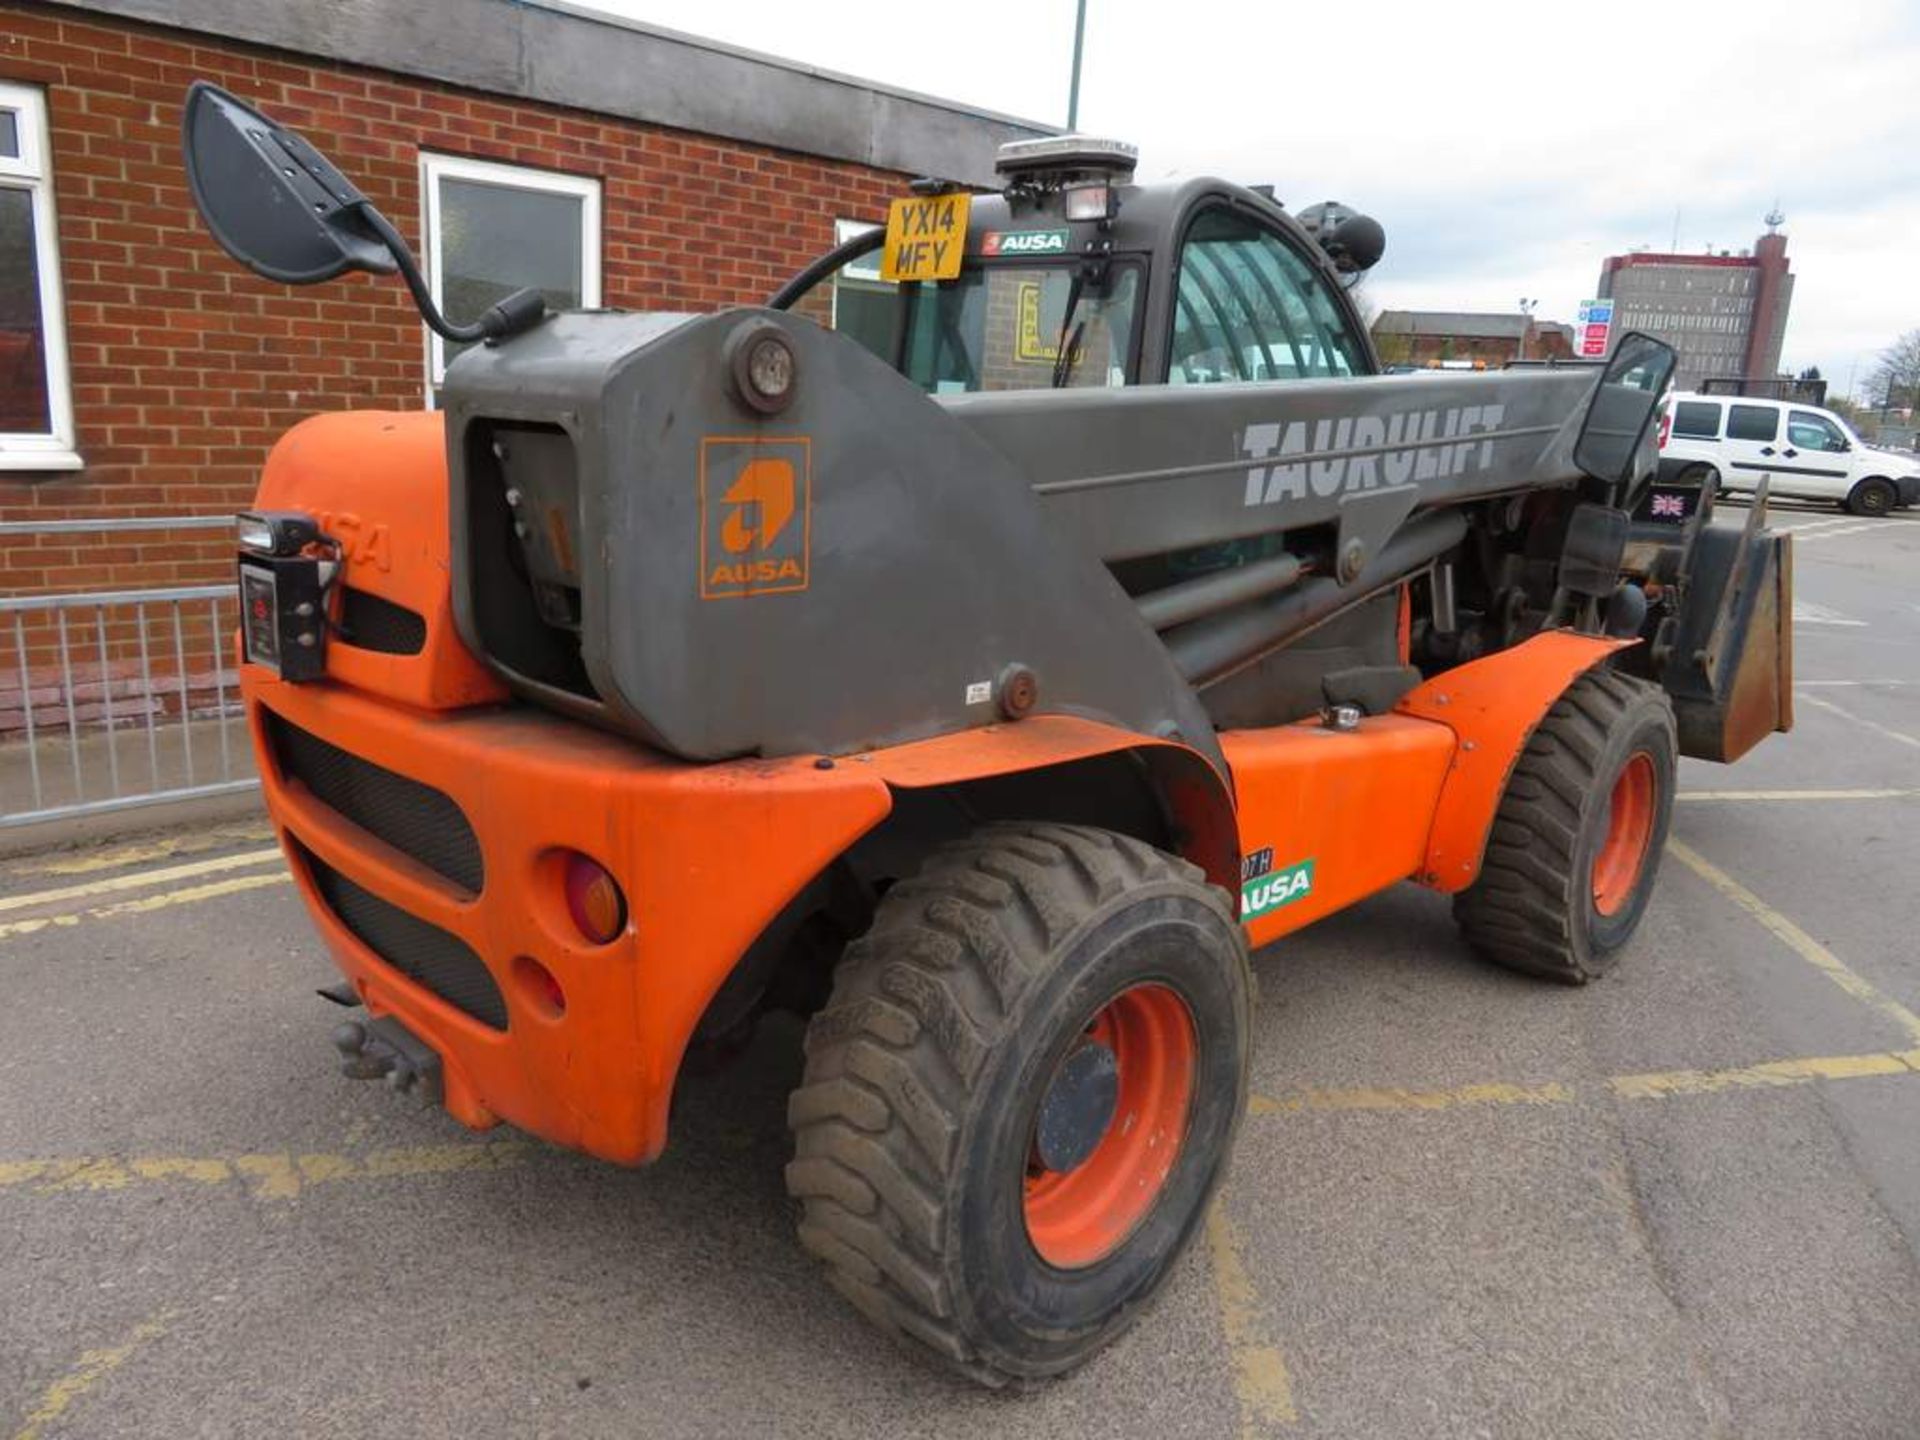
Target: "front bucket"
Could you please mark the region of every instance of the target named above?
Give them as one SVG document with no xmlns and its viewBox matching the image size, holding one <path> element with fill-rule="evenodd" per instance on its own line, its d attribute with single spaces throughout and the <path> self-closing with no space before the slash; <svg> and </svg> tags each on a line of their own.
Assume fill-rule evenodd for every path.
<svg viewBox="0 0 1920 1440">
<path fill-rule="evenodd" d="M 1792 536 L 1764 530 L 1764 505 L 1756 506 L 1743 530 L 1709 528 L 1701 533 L 1693 561 L 1686 614 L 1663 680 L 1673 699 L 1682 755 L 1722 762 L 1734 762 L 1770 734 L 1790 730 L 1792 723 Z"/>
</svg>

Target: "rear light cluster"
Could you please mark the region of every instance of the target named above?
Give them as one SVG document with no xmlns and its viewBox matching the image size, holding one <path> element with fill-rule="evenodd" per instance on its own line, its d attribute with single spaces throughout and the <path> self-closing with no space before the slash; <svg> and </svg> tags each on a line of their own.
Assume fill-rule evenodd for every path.
<svg viewBox="0 0 1920 1440">
<path fill-rule="evenodd" d="M 555 904 L 540 907 L 548 912 L 548 928 L 553 931 L 560 922 L 559 911 L 564 910 L 567 925 L 591 946 L 606 946 L 619 938 L 625 931 L 628 917 L 627 904 L 620 886 L 606 868 L 582 853 L 568 850 L 549 851 L 542 864 L 544 882 L 559 892 Z M 556 974 L 535 958 L 523 954 L 514 960 L 513 975 L 517 990 L 530 1012 L 554 1022 L 565 1015 L 568 1005 L 564 987 Z"/>
<path fill-rule="evenodd" d="M 530 957 L 521 955 L 514 963 L 514 978 L 521 992 L 535 1011 L 550 1020 L 556 1020 L 563 1016 L 567 1007 L 565 993 L 559 981 L 547 967 Z"/>
<path fill-rule="evenodd" d="M 618 937 L 626 927 L 627 910 L 625 898 L 619 886 L 606 869 L 586 856 L 576 852 L 567 856 L 563 874 L 563 883 L 567 908 L 571 920 L 584 938 L 596 945 L 608 944 Z"/>
<path fill-rule="evenodd" d="M 1672 423 L 1672 416 L 1670 412 L 1663 411 L 1660 420 L 1658 431 L 1657 448 L 1663 450 L 1667 447 Z"/>
</svg>

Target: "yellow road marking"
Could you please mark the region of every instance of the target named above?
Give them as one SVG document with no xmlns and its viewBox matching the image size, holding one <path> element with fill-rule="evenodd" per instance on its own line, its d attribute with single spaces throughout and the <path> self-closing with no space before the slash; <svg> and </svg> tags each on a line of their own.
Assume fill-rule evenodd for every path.
<svg viewBox="0 0 1920 1440">
<path fill-rule="evenodd" d="M 36 859 L 8 865 L 4 868 L 9 874 L 62 876 L 95 873 L 207 850 L 238 842 L 256 842 L 273 838 L 272 826 L 263 824 L 250 824 L 172 835 L 110 849 L 62 853 L 56 857 Z"/>
<path fill-rule="evenodd" d="M 1713 1071 L 1688 1070 L 1613 1077 L 1608 1083 L 1615 1094 L 1626 1099 L 1652 1099 L 1684 1094 L 1705 1094 L 1737 1089 L 1777 1087 L 1818 1081 L 1920 1073 L 1920 1050 L 1908 1052 L 1791 1059 Z"/>
<path fill-rule="evenodd" d="M 71 927 L 87 921 L 148 912 L 181 904 L 195 903 L 270 885 L 288 883 L 292 877 L 285 870 L 267 874 L 236 877 L 199 886 L 119 902 L 85 911 L 0 923 L 0 941 L 49 929 Z"/>
<path fill-rule="evenodd" d="M 1772 1087 L 1810 1082 L 1920 1073 L 1920 1049 L 1841 1056 L 1791 1058 L 1717 1070 L 1686 1069 L 1613 1076 L 1604 1083 L 1621 1098 L 1646 1099 L 1738 1089 Z M 1282 1097 L 1251 1095 L 1247 1112 L 1256 1117 L 1309 1111 L 1417 1113 L 1479 1105 L 1536 1107 L 1570 1104 L 1579 1097 L 1574 1086 L 1558 1082 L 1531 1086 L 1496 1082 L 1430 1090 L 1375 1088 L 1331 1091 L 1309 1090 Z"/>
<path fill-rule="evenodd" d="M 1800 702 L 1829 712 L 1888 738 L 1911 747 L 1920 748 L 1920 738 L 1892 729 L 1877 722 L 1857 715 L 1817 696 L 1800 695 Z"/>
<path fill-rule="evenodd" d="M 1681 841 L 1669 839 L 1668 852 L 1739 906 L 1847 993 L 1885 1015 L 1903 1028 L 1911 1039 L 1920 1042 L 1920 1015 L 1883 993 L 1791 921 L 1765 903 L 1758 896 Z"/>
<path fill-rule="evenodd" d="M 124 875 L 29 894 L 0 897 L 0 912 L 13 911 L 48 904 L 60 903 L 168 883 L 204 875 L 265 864 L 280 859 L 281 853 L 278 847 L 263 849 Z"/>
<path fill-rule="evenodd" d="M 1826 801 L 1908 798 L 1920 796 L 1920 789 L 1881 788 L 1867 789 L 1800 790 L 1715 790 L 1678 792 L 1675 798 L 1679 801 Z"/>
<path fill-rule="evenodd" d="M 45 1427 L 58 1421 L 73 1404 L 145 1345 L 166 1332 L 172 1314 L 163 1311 L 142 1322 L 118 1345 L 88 1350 L 81 1355 L 75 1366 L 46 1390 L 35 1409 L 25 1417 L 24 1426 L 15 1433 L 14 1440 L 39 1440 Z"/>
<path fill-rule="evenodd" d="M 1259 1299 L 1244 1264 L 1238 1236 L 1221 1200 L 1216 1199 L 1208 1215 L 1206 1229 L 1224 1335 L 1233 1369 L 1233 1386 L 1240 1411 L 1242 1436 L 1250 1440 L 1276 1425 L 1290 1425 L 1298 1420 L 1289 1372 L 1280 1351 L 1263 1337 Z"/>
<path fill-rule="evenodd" d="M 1394 1088 L 1365 1088 L 1341 1090 L 1308 1090 L 1282 1097 L 1255 1095 L 1249 1099 L 1249 1114 L 1266 1115 L 1305 1111 L 1432 1111 L 1466 1106 L 1519 1104 L 1544 1105 L 1567 1103 L 1574 1098 L 1571 1088 L 1559 1082 L 1530 1087 L 1496 1082 L 1430 1090 L 1413 1090 Z"/>
<path fill-rule="evenodd" d="M 357 1156 L 338 1153 L 255 1153 L 211 1157 L 155 1156 L 123 1158 L 107 1156 L 54 1158 L 0 1161 L 0 1189 L 15 1188 L 42 1193 L 118 1191 L 141 1185 L 182 1183 L 200 1186 L 239 1186 L 256 1200 L 290 1200 L 309 1188 L 348 1181 L 419 1177 L 518 1166 L 535 1151 L 529 1141 L 500 1141 L 380 1150 Z"/>
</svg>

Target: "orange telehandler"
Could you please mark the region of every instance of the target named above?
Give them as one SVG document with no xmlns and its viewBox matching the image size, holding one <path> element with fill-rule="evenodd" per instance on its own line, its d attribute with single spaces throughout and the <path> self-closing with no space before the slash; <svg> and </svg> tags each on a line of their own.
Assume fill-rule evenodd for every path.
<svg viewBox="0 0 1920 1440">
<path fill-rule="evenodd" d="M 989 1384 L 1064 1374 L 1138 1316 L 1192 1236 L 1223 1174 L 1247 1093 L 1251 950 L 1403 880 L 1450 894 L 1467 940 L 1498 964 L 1582 984 L 1621 954 L 1647 906 L 1671 813 L 1678 754 L 1730 761 L 1789 721 L 1790 549 L 1756 504 L 1743 523 L 1714 519 L 1712 487 L 1662 483 L 1652 435 L 1673 352 L 1629 334 L 1604 364 L 1384 377 L 1347 287 L 1384 249 L 1380 226 L 1335 204 L 1291 214 L 1265 195 L 1212 179 L 1135 186 L 1130 148 L 1074 135 L 1007 147 L 998 195 L 926 182 L 759 307 L 712 314 L 549 313 L 540 294 L 515 292 L 464 324 L 440 314 L 401 236 L 311 145 L 218 89 L 190 92 L 184 131 L 193 194 L 215 238 L 256 272 L 287 284 L 397 268 L 433 329 L 467 347 L 448 369 L 440 413 L 322 415 L 282 439 L 239 526 L 244 696 L 270 809 L 305 903 L 346 979 L 332 997 L 365 1013 L 336 1032 L 345 1071 L 436 1098 L 470 1127 L 506 1123 L 624 1165 L 659 1155 L 683 1066 L 727 1056 L 773 1006 L 810 1016 L 787 1175 L 805 1245 L 860 1310 Z"/>
</svg>

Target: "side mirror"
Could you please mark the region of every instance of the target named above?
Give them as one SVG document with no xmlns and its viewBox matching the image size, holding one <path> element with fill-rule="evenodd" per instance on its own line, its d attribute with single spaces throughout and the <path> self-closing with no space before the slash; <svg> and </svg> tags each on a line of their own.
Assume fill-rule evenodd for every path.
<svg viewBox="0 0 1920 1440">
<path fill-rule="evenodd" d="M 1678 359 L 1672 347 L 1639 331 L 1623 335 L 1596 388 L 1574 446 L 1574 462 L 1585 474 L 1610 485 L 1631 484 L 1657 465 L 1657 454 L 1648 442 L 1655 415 L 1671 383 Z"/>
<path fill-rule="evenodd" d="M 547 314 L 543 295 L 532 289 L 511 293 L 470 324 L 454 325 L 440 312 L 406 242 L 373 204 L 306 140 L 215 85 L 197 80 L 189 89 L 183 112 L 183 151 L 191 195 L 212 236 L 230 256 L 266 279 L 297 285 L 320 283 L 350 270 L 401 275 L 427 325 L 445 338 L 459 343 L 503 339 L 539 323 Z"/>
<path fill-rule="evenodd" d="M 398 267 L 394 256 L 366 219 L 367 199 L 302 137 L 282 128 L 222 89 L 196 81 L 189 90 L 182 119 L 185 166 L 191 194 L 211 234 L 228 254 L 265 278 L 293 285 L 318 284 L 350 270 L 392 274 Z"/>
</svg>

